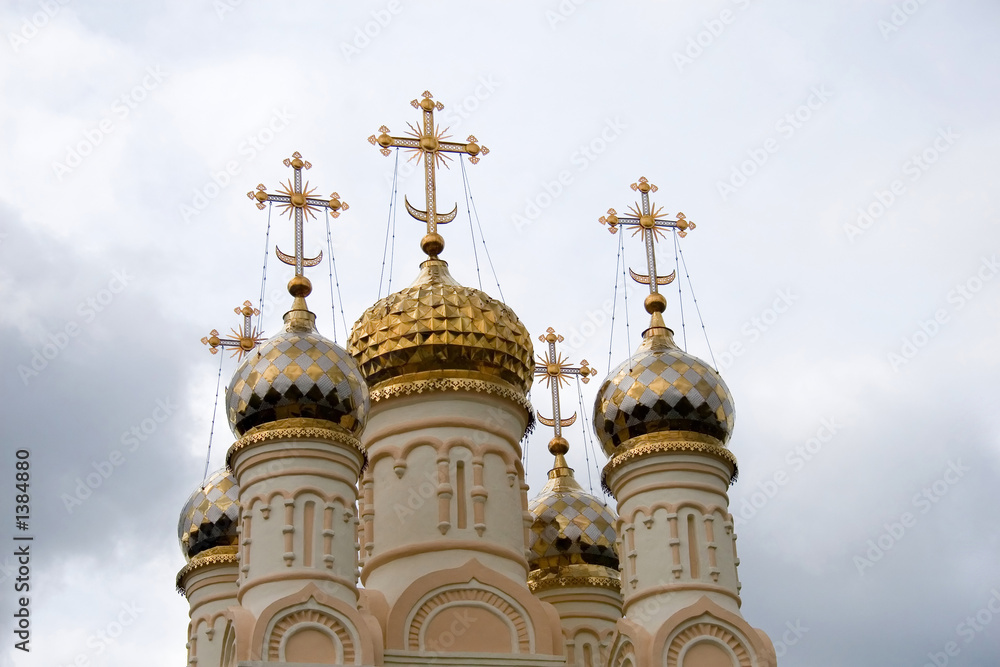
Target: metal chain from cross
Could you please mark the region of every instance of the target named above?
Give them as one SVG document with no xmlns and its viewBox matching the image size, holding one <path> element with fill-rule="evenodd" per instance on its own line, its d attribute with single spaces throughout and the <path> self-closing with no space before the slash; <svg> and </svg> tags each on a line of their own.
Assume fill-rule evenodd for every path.
<svg viewBox="0 0 1000 667">
<path fill-rule="evenodd" d="M 420 210 L 411 205 L 404 195 L 404 203 L 408 213 L 414 218 L 427 224 L 427 233 L 421 241 L 421 249 L 432 259 L 437 258 L 444 248 L 444 239 L 437 231 L 437 225 L 451 222 L 457 216 L 457 204 L 449 213 L 439 213 L 436 209 L 436 187 L 435 174 L 438 164 L 447 167 L 447 162 L 453 158 L 447 153 L 467 154 L 472 164 L 478 163 L 480 155 L 486 155 L 490 151 L 484 146 L 480 146 L 475 136 L 469 135 L 466 143 L 448 141 L 447 129 L 435 128 L 434 110 L 442 110 L 445 106 L 440 102 L 435 102 L 431 93 L 425 90 L 421 100 L 412 100 L 410 105 L 422 111 L 422 128 L 408 122 L 409 130 L 406 137 L 395 137 L 388 134 L 390 130 L 384 125 L 379 128 L 379 135 L 371 135 L 368 139 L 371 144 L 380 147 L 380 152 L 386 156 L 391 154 L 390 147 L 404 148 L 412 152 L 411 160 L 424 161 L 425 191 L 426 208 Z"/>
<path fill-rule="evenodd" d="M 236 356 L 240 359 L 260 343 L 261 338 L 259 333 L 256 329 L 251 327 L 251 318 L 260 314 L 260 311 L 252 306 L 251 302 L 247 299 L 242 306 L 238 306 L 233 310 L 236 314 L 244 316 L 242 331 L 235 328 L 231 330 L 235 338 L 220 338 L 219 332 L 213 329 L 208 336 L 201 339 L 202 343 L 208 345 L 212 354 L 217 354 L 220 348 L 235 348 L 232 356 Z"/>
<path fill-rule="evenodd" d="M 553 443 L 557 440 L 562 440 L 561 428 L 571 426 L 577 418 L 576 411 L 570 418 L 562 419 L 560 410 L 559 389 L 562 383 L 568 383 L 569 376 L 574 375 L 579 376 L 584 383 L 589 382 L 590 377 L 596 374 L 596 370 L 589 367 L 587 360 L 581 360 L 581 366 L 575 367 L 569 365 L 565 357 L 556 351 L 556 343 L 564 340 L 563 336 L 556 334 L 553 328 L 549 327 L 545 334 L 538 336 L 541 342 L 547 343 L 548 347 L 545 357 L 538 356 L 538 363 L 535 367 L 534 374 L 542 377 L 551 391 L 553 417 L 550 419 L 538 414 L 538 419 L 545 425 L 554 427 L 555 435 Z"/>
<path fill-rule="evenodd" d="M 282 213 L 286 213 L 295 222 L 295 253 L 290 255 L 275 247 L 276 254 L 282 262 L 295 267 L 295 277 L 299 279 L 303 278 L 303 268 L 318 265 L 323 256 L 322 250 L 315 258 L 304 258 L 303 224 L 304 214 L 314 219 L 317 209 L 328 208 L 335 219 L 341 212 L 349 209 L 348 203 L 341 201 L 339 193 L 333 192 L 329 199 L 321 199 L 310 196 L 317 188 L 309 188 L 309 183 L 302 184 L 302 170 L 311 168 L 311 163 L 303 160 L 299 152 L 294 152 L 291 157 L 284 160 L 283 165 L 293 167 L 294 177 L 286 183 L 281 185 L 277 194 L 267 193 L 265 185 L 259 184 L 255 191 L 248 192 L 247 196 L 256 202 L 257 208 L 263 210 L 266 202 L 277 202 L 282 208 Z"/>
<path fill-rule="evenodd" d="M 655 241 L 659 238 L 663 238 L 663 229 L 670 228 L 676 229 L 680 237 L 685 237 L 688 229 L 694 229 L 696 225 L 686 219 L 684 213 L 678 213 L 676 220 L 664 219 L 663 207 L 657 208 L 649 202 L 649 193 L 657 191 L 658 187 L 650 183 L 645 177 L 641 177 L 637 183 L 632 183 L 630 187 L 641 194 L 641 204 L 637 202 L 629 207 L 630 216 L 618 216 L 615 209 L 608 209 L 608 215 L 599 218 L 600 223 L 608 225 L 609 231 L 613 234 L 618 232 L 619 227 L 634 227 L 633 236 L 640 233 L 645 245 L 648 272 L 645 276 L 629 269 L 631 277 L 638 283 L 649 285 L 651 294 L 645 299 L 645 308 L 650 314 L 664 311 L 666 307 L 666 299 L 658 291 L 658 286 L 669 284 L 675 279 L 676 270 L 665 276 L 659 276 L 656 270 Z"/>
</svg>

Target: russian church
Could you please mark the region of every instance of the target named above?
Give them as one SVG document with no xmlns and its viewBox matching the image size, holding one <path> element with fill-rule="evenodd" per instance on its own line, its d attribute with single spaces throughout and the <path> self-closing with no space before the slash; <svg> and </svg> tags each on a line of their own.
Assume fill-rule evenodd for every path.
<svg viewBox="0 0 1000 667">
<path fill-rule="evenodd" d="M 294 174 L 280 192 L 249 192 L 259 208 L 276 204 L 295 221 L 295 252 L 277 256 L 294 269 L 282 330 L 264 340 L 251 329 L 252 304 L 236 309 L 246 320 L 234 338 L 206 337 L 213 352 L 232 346 L 241 361 L 226 389 L 225 410 L 236 440 L 226 454 L 226 467 L 207 477 L 182 510 L 178 531 L 186 562 L 175 583 L 190 605 L 186 655 L 189 667 L 264 667 L 269 665 L 671 667 L 772 667 L 777 664 L 772 641 L 742 617 L 736 536 L 726 493 L 737 476 L 737 460 L 726 445 L 734 426 L 733 398 L 713 366 L 679 349 L 664 319 L 666 300 L 657 289 L 670 279 L 655 273 L 655 237 L 692 228 L 682 215 L 669 221 L 648 205 L 653 185 L 643 178 L 632 186 L 643 198 L 630 215 L 609 214 L 600 220 L 613 231 L 633 227 L 645 243 L 649 273 L 632 277 L 650 287 L 644 305 L 650 320 L 634 353 L 602 380 L 593 409 L 593 430 L 608 459 L 601 478 L 617 507 L 584 490 L 567 462 L 558 387 L 571 375 L 586 380 L 595 370 L 571 366 L 558 352 L 555 330 L 532 337 L 509 305 L 452 278 L 438 227 L 456 215 L 437 211 L 435 173 L 446 154 L 475 161 L 487 152 L 471 135 L 466 143 L 451 142 L 433 122 L 442 105 L 428 93 L 412 103 L 422 117 L 406 137 L 391 137 L 385 127 L 369 140 L 386 155 L 396 148 L 412 152 L 424 170 L 426 209 L 406 203 L 408 213 L 427 225 L 420 247 L 426 255 L 411 285 L 372 304 L 355 323 L 345 350 L 321 334 L 307 302 L 313 287 L 304 270 L 320 262 L 303 254 L 303 219 L 319 211 L 335 216 L 346 207 L 336 195 L 317 199 L 302 187 L 302 170 L 311 166 L 297 153 L 284 162 Z M 527 393 L 538 377 L 552 393 L 551 417 L 536 420 L 554 430 L 547 484 L 529 499 L 521 446 L 537 418 Z M 533 337 L 544 343 L 544 356 L 536 354 Z"/>
</svg>

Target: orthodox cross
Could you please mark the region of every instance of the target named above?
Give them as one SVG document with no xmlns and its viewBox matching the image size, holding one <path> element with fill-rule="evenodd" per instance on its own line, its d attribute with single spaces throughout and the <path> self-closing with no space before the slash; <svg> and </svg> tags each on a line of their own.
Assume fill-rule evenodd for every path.
<svg viewBox="0 0 1000 667">
<path fill-rule="evenodd" d="M 551 390 L 553 418 L 549 419 L 539 414 L 538 418 L 543 424 L 555 427 L 555 438 L 561 438 L 561 427 L 573 425 L 577 416 L 576 412 L 570 417 L 565 419 L 561 418 L 559 395 L 560 384 L 567 382 L 570 375 L 578 375 L 584 383 L 588 383 L 591 376 L 596 374 L 596 370 L 590 368 L 586 360 L 581 360 L 581 367 L 573 367 L 567 364 L 561 353 L 557 355 L 556 348 L 556 343 L 564 340 L 563 336 L 556 334 L 553 328 L 549 327 L 546 333 L 539 336 L 539 341 L 549 344 L 544 359 L 539 355 L 537 364 L 534 371 L 535 376 L 542 376 Z"/>
<path fill-rule="evenodd" d="M 279 203 L 283 210 L 295 224 L 295 251 L 293 255 L 288 255 L 275 247 L 276 254 L 282 262 L 295 266 L 295 276 L 299 278 L 303 277 L 303 268 L 315 266 L 322 260 L 322 250 L 315 258 L 305 258 L 303 247 L 303 213 L 314 219 L 317 208 L 329 208 L 333 217 L 338 217 L 340 212 L 349 209 L 348 203 L 341 201 L 337 193 L 333 192 L 328 200 L 311 197 L 316 188 L 310 189 L 307 181 L 303 187 L 301 173 L 303 168 L 308 169 L 312 166 L 308 161 L 304 161 L 299 152 L 294 152 L 291 158 L 284 159 L 283 164 L 293 168 L 294 178 L 281 185 L 278 194 L 269 194 L 263 184 L 259 184 L 255 191 L 248 192 L 247 196 L 256 202 L 258 209 L 264 209 L 267 201 Z"/>
<path fill-rule="evenodd" d="M 659 276 L 656 271 L 655 242 L 658 238 L 663 238 L 663 228 L 677 228 L 679 236 L 684 237 L 687 229 L 693 229 L 697 226 L 686 219 L 683 213 L 678 213 L 676 220 L 663 219 L 663 207 L 657 208 L 649 202 L 649 192 L 656 192 L 658 188 L 649 182 L 645 177 L 641 177 L 637 183 L 632 183 L 630 188 L 641 193 L 641 205 L 637 202 L 629 207 L 629 211 L 633 215 L 626 217 L 618 217 L 614 208 L 608 210 L 608 215 L 599 218 L 600 223 L 607 224 L 611 233 L 617 233 L 619 225 L 626 227 L 632 226 L 636 227 L 633 235 L 640 233 L 645 244 L 648 274 L 638 274 L 630 268 L 631 277 L 638 283 L 650 285 L 650 297 L 655 301 L 662 302 L 665 308 L 665 300 L 658 293 L 658 286 L 671 283 L 675 277 L 675 271 L 666 276 Z"/>
<path fill-rule="evenodd" d="M 235 313 L 243 316 L 244 320 L 242 330 L 231 329 L 235 338 L 220 338 L 217 330 L 213 329 L 208 336 L 201 339 L 202 343 L 210 346 L 210 352 L 214 354 L 218 353 L 219 349 L 229 347 L 235 348 L 232 356 L 236 356 L 240 358 L 260 343 L 260 336 L 257 330 L 251 328 L 251 317 L 259 315 L 260 311 L 252 306 L 251 302 L 247 299 L 242 306 L 238 306 L 234 309 Z"/>
<path fill-rule="evenodd" d="M 389 136 L 389 128 L 383 125 L 379 129 L 380 135 L 371 135 L 368 139 L 371 144 L 379 146 L 383 155 L 391 155 L 390 147 L 398 147 L 410 150 L 413 154 L 409 159 L 424 163 L 426 209 L 420 210 L 411 205 L 404 195 L 404 202 L 409 215 L 427 224 L 427 235 L 421 240 L 421 247 L 429 257 L 434 258 L 443 250 L 444 240 L 437 232 L 437 225 L 451 222 L 457 216 L 457 204 L 449 213 L 439 213 L 436 209 L 435 169 L 440 165 L 447 167 L 447 162 L 452 159 L 448 153 L 468 154 L 471 163 L 478 163 L 480 155 L 486 155 L 490 150 L 478 144 L 475 136 L 470 135 L 465 143 L 446 141 L 451 135 L 447 134 L 447 129 L 436 128 L 434 122 L 434 110 L 443 110 L 444 104 L 433 101 L 431 92 L 425 91 L 421 100 L 412 100 L 410 105 L 422 111 L 422 128 L 408 122 L 409 130 L 406 137 Z"/>
</svg>

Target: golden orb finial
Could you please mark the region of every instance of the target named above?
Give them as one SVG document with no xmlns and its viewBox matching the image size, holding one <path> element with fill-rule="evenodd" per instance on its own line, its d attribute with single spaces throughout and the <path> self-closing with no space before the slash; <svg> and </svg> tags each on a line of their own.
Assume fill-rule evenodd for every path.
<svg viewBox="0 0 1000 667">
<path fill-rule="evenodd" d="M 445 244 L 443 237 L 439 234 L 435 233 L 428 233 L 421 239 L 421 249 L 431 258 L 437 257 L 443 251 Z"/>
<path fill-rule="evenodd" d="M 569 444 L 567 440 L 560 436 L 554 436 L 548 444 L 548 451 L 554 455 L 564 455 L 568 452 Z"/>
<path fill-rule="evenodd" d="M 288 282 L 288 292 L 294 297 L 299 297 L 306 298 L 311 292 L 312 288 L 310 280 L 304 276 L 295 276 Z"/>
</svg>

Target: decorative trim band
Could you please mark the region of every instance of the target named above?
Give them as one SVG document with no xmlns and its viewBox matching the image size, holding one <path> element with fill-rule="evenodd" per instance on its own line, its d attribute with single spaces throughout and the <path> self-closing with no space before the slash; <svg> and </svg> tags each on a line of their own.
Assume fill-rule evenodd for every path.
<svg viewBox="0 0 1000 667">
<path fill-rule="evenodd" d="M 184 579 L 195 570 L 214 565 L 227 565 L 229 564 L 238 565 L 239 561 L 239 557 L 235 547 L 217 547 L 208 550 L 197 555 L 179 571 L 176 577 L 176 589 L 179 594 L 186 595 L 186 591 L 183 582 Z"/>
<path fill-rule="evenodd" d="M 367 455 L 360 441 L 345 430 L 328 421 L 298 418 L 291 418 L 276 421 L 253 429 L 233 444 L 228 451 L 226 457 L 227 466 L 232 470 L 232 459 L 236 453 L 248 447 L 272 440 L 291 439 L 308 439 L 343 444 L 360 452 L 364 458 L 363 469 L 367 462 Z"/>
<path fill-rule="evenodd" d="M 551 589 L 577 587 L 593 587 L 604 588 L 619 592 L 621 589 L 621 583 L 619 579 L 608 577 L 601 577 L 595 576 L 587 577 L 560 576 L 528 581 L 529 590 L 533 593 Z"/>
<path fill-rule="evenodd" d="M 662 439 L 653 434 L 634 439 L 624 448 L 615 454 L 606 465 L 602 473 L 602 486 L 610 495 L 611 491 L 607 483 L 608 476 L 617 469 L 636 459 L 658 453 L 669 452 L 693 452 L 709 454 L 732 466 L 733 471 L 730 478 L 730 485 L 738 479 L 738 463 L 734 454 L 722 445 L 710 441 L 706 438 L 697 440 L 692 438 L 670 439 Z"/>
<path fill-rule="evenodd" d="M 372 404 L 391 398 L 427 392 L 466 391 L 494 395 L 511 401 L 526 411 L 528 420 L 523 437 L 534 431 L 535 419 L 534 410 L 525 393 L 505 384 L 478 379 L 445 377 L 445 378 L 416 379 L 405 381 L 396 380 L 376 385 L 370 391 L 370 400 Z"/>
<path fill-rule="evenodd" d="M 512 401 L 530 412 L 531 406 L 524 393 L 509 386 L 502 384 L 479 379 L 467 378 L 434 378 L 405 381 L 395 381 L 378 385 L 369 392 L 372 403 L 398 396 L 438 391 L 468 391 L 495 395 Z"/>
</svg>

